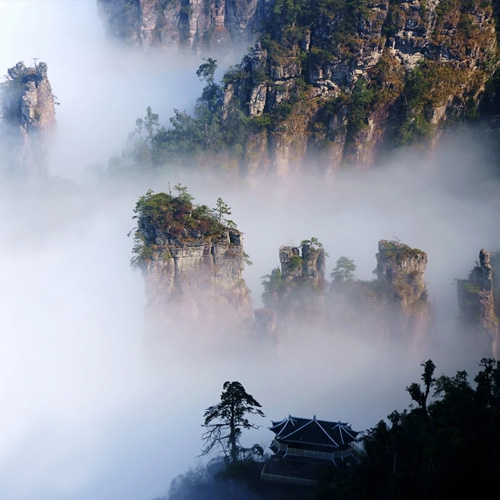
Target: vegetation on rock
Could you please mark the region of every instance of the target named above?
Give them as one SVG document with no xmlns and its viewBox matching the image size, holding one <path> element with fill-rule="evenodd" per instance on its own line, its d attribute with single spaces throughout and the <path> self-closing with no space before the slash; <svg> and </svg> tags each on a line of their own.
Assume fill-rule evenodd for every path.
<svg viewBox="0 0 500 500">
<path fill-rule="evenodd" d="M 199 238 L 218 239 L 231 228 L 236 228 L 235 223 L 226 219 L 226 215 L 231 214 L 230 209 L 220 197 L 214 210 L 205 205 L 197 205 L 193 203 L 193 198 L 187 191 L 186 187 L 177 184 L 174 188 L 178 192 L 177 196 L 171 194 L 159 193 L 149 190 L 145 195 L 140 197 L 134 210 L 134 219 L 138 222 L 134 234 L 134 242 L 132 264 L 136 268 L 146 261 L 151 260 L 160 243 L 184 242 Z"/>
<path fill-rule="evenodd" d="M 475 119 L 485 83 L 493 74 L 498 64 L 493 16 L 499 12 L 493 10 L 491 0 L 444 0 L 436 4 L 421 0 L 417 10 L 397 0 L 385 0 L 376 5 L 366 0 L 276 0 L 270 10 L 268 21 L 258 42 L 238 64 L 227 71 L 220 85 L 214 81 L 216 61 L 208 57 L 197 71 L 198 77 L 206 83 L 192 116 L 176 109 L 169 128 L 161 127 L 150 109 L 130 139 L 128 151 L 111 161 L 111 170 L 158 168 L 166 164 L 188 167 L 203 158 L 202 164 L 237 172 L 244 166 L 270 164 L 281 146 L 286 146 L 287 161 L 300 159 L 309 151 L 325 154 L 326 168 L 339 168 L 331 162 L 371 164 L 379 149 L 422 144 L 434 138 L 438 130 L 446 124 Z M 153 118 L 153 129 L 145 127 Z"/>
</svg>

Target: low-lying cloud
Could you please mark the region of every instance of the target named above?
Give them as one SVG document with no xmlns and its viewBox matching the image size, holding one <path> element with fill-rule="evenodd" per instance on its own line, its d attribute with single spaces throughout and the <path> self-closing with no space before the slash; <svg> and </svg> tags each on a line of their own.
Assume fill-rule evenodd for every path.
<svg viewBox="0 0 500 500">
<path fill-rule="evenodd" d="M 231 180 L 191 172 L 126 182 L 93 178 L 86 167 L 95 162 L 105 165 L 110 156 L 118 152 L 147 105 L 151 105 L 165 125 L 173 107 L 190 110 L 201 87 L 194 74 L 199 61 L 170 54 L 148 54 L 127 51 L 106 43 L 92 2 L 24 2 L 21 10 L 0 5 L 0 20 L 16 28 L 1 30 L 3 71 L 23 59 L 27 65 L 34 56 L 48 63 L 50 81 L 61 105 L 57 108 L 58 138 L 52 155 L 51 174 L 72 181 L 49 185 L 43 192 L 7 182 L 1 187 L 0 216 L 1 315 L 0 386 L 4 408 L 0 439 L 0 497 L 15 500 L 34 498 L 57 500 L 151 499 L 166 492 L 171 479 L 195 463 L 201 447 L 203 409 L 218 401 L 224 380 L 239 380 L 262 405 L 267 417 L 264 426 L 289 414 L 347 421 L 359 431 L 410 403 L 404 387 L 420 378 L 420 363 L 432 356 L 439 372 L 474 367 L 479 360 L 469 359 L 456 338 L 456 291 L 452 280 L 466 276 L 481 248 L 500 249 L 500 236 L 493 225 L 500 208 L 499 186 L 478 137 L 449 136 L 434 154 L 402 153 L 370 172 L 342 172 L 330 179 L 301 175 Z M 169 182 L 185 184 L 197 202 L 213 206 L 220 196 L 232 207 L 232 218 L 243 232 L 245 248 L 254 264 L 244 272 L 256 307 L 260 307 L 261 277 L 279 265 L 278 247 L 317 236 L 328 252 L 327 277 L 342 254 L 355 260 L 359 279 L 371 280 L 379 239 L 398 239 L 429 254 L 426 278 L 436 317 L 435 340 L 427 350 L 417 352 L 376 339 L 360 339 L 349 329 L 330 332 L 297 331 L 283 337 L 278 348 L 256 345 L 237 330 L 227 337 L 208 340 L 202 330 L 169 331 L 166 352 L 159 361 L 144 346 L 144 282 L 139 272 L 130 269 L 134 203 L 148 188 L 165 192 Z M 244 444 L 267 443 L 272 439 L 266 428 L 243 437 Z"/>
</svg>

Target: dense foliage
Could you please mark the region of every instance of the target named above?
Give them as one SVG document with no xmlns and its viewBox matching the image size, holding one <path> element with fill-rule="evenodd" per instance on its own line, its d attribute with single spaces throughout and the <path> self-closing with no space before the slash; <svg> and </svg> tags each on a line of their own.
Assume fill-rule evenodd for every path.
<svg viewBox="0 0 500 500">
<path fill-rule="evenodd" d="M 220 197 L 217 201 L 216 207 L 212 209 L 205 205 L 193 205 L 193 197 L 187 192 L 187 188 L 178 184 L 174 188 L 177 192 L 176 196 L 171 194 L 159 193 L 149 190 L 145 195 L 140 197 L 134 210 L 134 219 L 138 222 L 134 234 L 134 243 L 132 265 L 139 266 L 153 257 L 160 244 L 165 244 L 175 241 L 197 238 L 218 238 L 237 225 L 225 217 L 231 213 L 230 208 Z"/>
<path fill-rule="evenodd" d="M 127 146 L 120 156 L 113 157 L 110 161 L 109 168 L 111 173 L 142 172 L 154 171 L 165 166 L 176 166 L 191 168 L 195 163 L 198 169 L 207 166 L 235 170 L 242 155 L 247 135 L 248 120 L 243 113 L 234 113 L 223 119 L 223 93 L 222 86 L 215 82 L 214 76 L 217 68 L 217 61 L 209 57 L 198 69 L 196 75 L 206 84 L 197 100 L 193 116 L 182 110 L 174 109 L 174 114 L 170 119 L 170 128 L 160 125 L 159 115 L 155 113 L 148 106 L 145 116 L 136 120 L 136 130 L 129 136 Z"/>
<path fill-rule="evenodd" d="M 472 488 L 475 496 L 482 496 L 497 490 L 500 485 L 499 471 L 500 467 L 500 364 L 492 359 L 483 359 L 480 364 L 481 370 L 474 379 L 476 386 L 472 386 L 465 371 L 459 371 L 454 377 L 444 376 L 434 377 L 435 366 L 430 360 L 424 363 L 423 388 L 417 383 L 411 384 L 407 389 L 416 406 L 409 411 L 395 411 L 388 416 L 389 424 L 382 420 L 368 431 L 364 440 L 364 455 L 345 488 L 346 497 L 341 496 L 331 498 L 385 499 L 420 499 L 424 498 L 445 499 L 460 495 L 465 490 Z M 433 400 L 428 402 L 432 394 Z"/>
</svg>

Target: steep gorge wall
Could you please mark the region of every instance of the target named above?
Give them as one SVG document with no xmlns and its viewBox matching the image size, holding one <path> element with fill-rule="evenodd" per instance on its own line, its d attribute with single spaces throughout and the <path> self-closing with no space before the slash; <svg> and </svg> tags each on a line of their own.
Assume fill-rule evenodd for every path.
<svg viewBox="0 0 500 500">
<path fill-rule="evenodd" d="M 142 47 L 164 47 L 203 50 L 229 49 L 233 43 L 244 44 L 254 43 L 256 34 L 267 14 L 269 0 L 97 0 L 99 10 L 109 33 L 117 38 Z"/>
<path fill-rule="evenodd" d="M 342 0 L 276 1 L 264 35 L 238 67 L 225 76 L 225 96 L 226 116 L 242 111 L 250 117 L 253 130 L 246 144 L 246 167 L 250 171 L 272 170 L 284 174 L 299 166 L 311 153 L 322 170 L 333 171 L 346 164 L 369 168 L 385 148 L 435 141 L 445 123 L 474 114 L 486 82 L 495 69 L 497 44 L 492 4 L 490 0 L 419 0 L 407 1 L 391 0 L 348 2 Z"/>
</svg>

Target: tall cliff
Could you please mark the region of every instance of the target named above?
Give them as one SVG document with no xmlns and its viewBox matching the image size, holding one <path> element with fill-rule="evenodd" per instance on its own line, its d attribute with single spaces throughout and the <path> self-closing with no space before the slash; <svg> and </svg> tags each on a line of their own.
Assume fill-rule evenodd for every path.
<svg viewBox="0 0 500 500">
<path fill-rule="evenodd" d="M 211 210 L 205 205 L 194 205 L 190 196 L 181 189 L 178 196 L 162 193 L 149 192 L 139 199 L 135 210 L 137 223 L 134 237 L 135 241 L 133 265 L 141 269 L 146 285 L 146 317 L 153 333 L 163 335 L 164 331 L 182 325 L 189 327 L 197 326 L 209 333 L 224 328 L 250 326 L 252 319 L 252 307 L 249 292 L 242 277 L 246 255 L 244 251 L 242 233 L 236 229 L 231 221 L 226 221 L 223 215 L 226 211 Z"/>
<path fill-rule="evenodd" d="M 230 48 L 234 43 L 249 44 L 255 42 L 256 33 L 267 15 L 269 0 L 97 0 L 98 7 L 108 31 L 112 36 L 143 47 L 165 47 L 195 49 L 211 49 Z"/>
<path fill-rule="evenodd" d="M 500 312 L 500 283 L 493 269 L 500 269 L 500 253 L 491 254 L 482 248 L 479 253 L 479 260 L 467 279 L 457 280 L 457 293 L 461 326 L 467 336 L 473 340 L 474 347 L 481 356 L 491 356 L 500 359 L 499 328 L 498 316 Z"/>
<path fill-rule="evenodd" d="M 430 306 L 428 302 L 428 295 L 424 275 L 427 264 L 427 253 L 399 242 L 394 241 L 380 240 L 378 246 L 376 273 L 377 277 L 376 286 L 378 300 L 384 305 L 384 314 L 388 314 L 387 323 L 390 335 L 411 335 L 415 341 L 419 342 L 424 337 L 427 330 L 430 313 Z"/>
<path fill-rule="evenodd" d="M 333 280 L 328 288 L 325 278 L 325 252 L 315 239 L 303 241 L 301 247 L 283 246 L 279 249 L 280 266 L 264 277 L 262 298 L 265 306 L 265 318 L 275 331 L 282 333 L 298 328 L 311 327 L 343 335 L 356 335 L 362 338 L 389 339 L 407 346 L 422 347 L 428 340 L 432 317 L 424 275 L 427 262 L 427 253 L 399 242 L 382 240 L 378 244 L 376 279 L 372 281 L 355 280 L 353 272 L 345 267 L 332 273 Z M 344 257 L 344 264 L 353 262 Z"/>
<path fill-rule="evenodd" d="M 346 280 L 334 280 L 331 284 L 327 300 L 327 315 L 329 324 L 335 329 L 348 330 L 358 335 L 379 338 L 387 338 L 393 341 L 399 341 L 405 345 L 422 346 L 428 341 L 432 317 L 424 275 L 427 263 L 426 253 L 402 243 L 394 241 L 381 240 L 378 244 L 376 279 L 372 281 Z"/>
<path fill-rule="evenodd" d="M 48 167 L 50 138 L 50 132 L 55 128 L 55 102 L 50 83 L 47 76 L 47 66 L 45 62 L 36 63 L 34 67 L 26 67 L 23 62 L 18 62 L 15 66 L 9 69 L 6 81 L 1 84 L 1 130 L 3 159 L 6 170 L 10 173 L 31 181 L 38 181 L 46 176 Z"/>
<path fill-rule="evenodd" d="M 278 329 L 285 330 L 293 326 L 324 326 L 324 292 L 327 284 L 324 277 L 325 267 L 325 250 L 314 240 L 304 240 L 300 247 L 290 246 L 281 246 L 279 252 L 280 268 L 274 269 L 271 274 L 264 279 L 263 283 L 264 287 L 263 300 L 265 306 L 277 314 Z"/>
<path fill-rule="evenodd" d="M 458 119 L 465 119 L 475 113 L 486 82 L 494 72 L 498 60 L 495 21 L 491 0 L 387 0 L 350 2 L 346 0 L 276 0 L 263 36 L 240 64 L 225 76 L 225 117 L 241 111 L 250 117 L 253 129 L 245 144 L 245 163 L 249 171 L 270 170 L 286 173 L 306 159 L 331 172 L 347 164 L 367 169 L 386 148 L 435 141 L 444 126 Z"/>
</svg>

